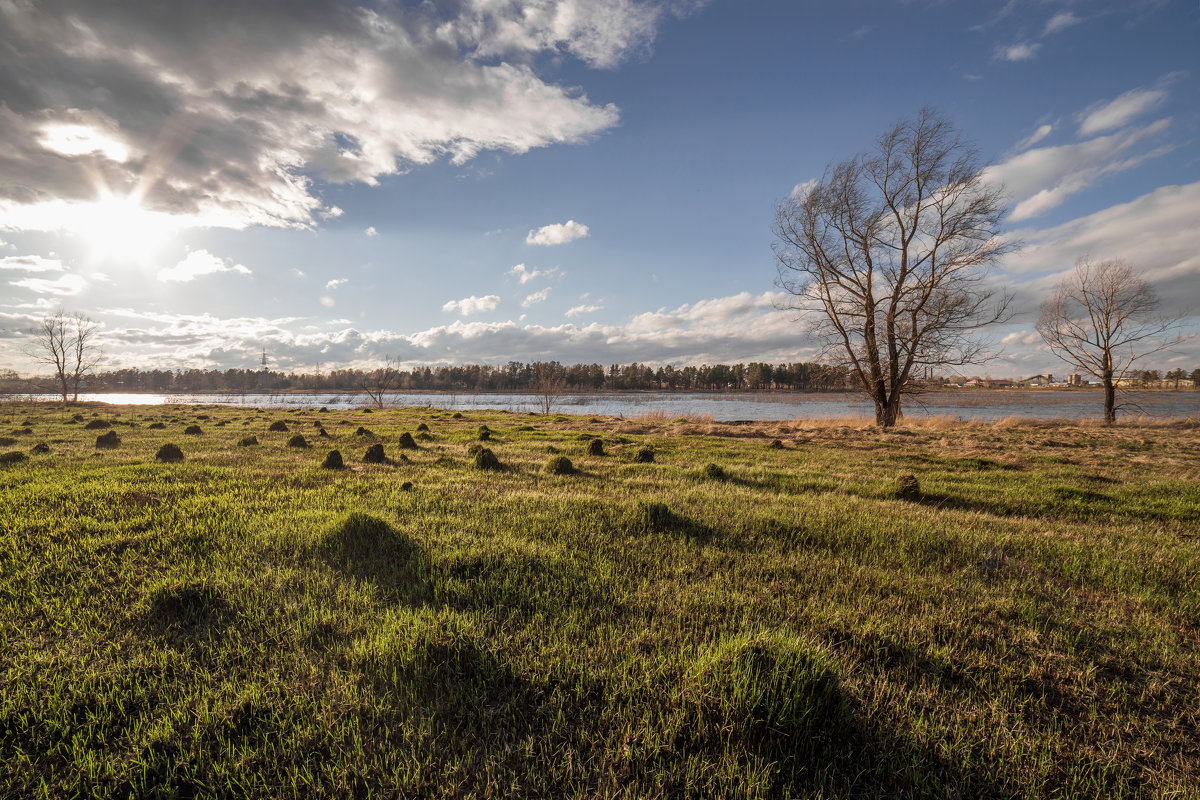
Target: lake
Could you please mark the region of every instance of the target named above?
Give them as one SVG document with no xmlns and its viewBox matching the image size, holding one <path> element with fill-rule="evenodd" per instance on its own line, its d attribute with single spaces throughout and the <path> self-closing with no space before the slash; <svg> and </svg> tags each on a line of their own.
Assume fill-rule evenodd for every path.
<svg viewBox="0 0 1200 800">
<path fill-rule="evenodd" d="M 567 414 L 630 417 L 646 415 L 710 417 L 716 421 L 815 419 L 862 416 L 873 417 L 873 406 L 861 395 L 850 393 L 748 393 L 726 394 L 692 393 L 617 393 L 564 395 L 554 400 L 553 411 Z M 904 412 L 911 417 L 948 415 L 963 420 L 993 421 L 1011 416 L 1040 419 L 1102 419 L 1102 392 L 1090 390 L 991 390 L 987 391 L 937 391 L 909 401 Z M 300 394 L 141 394 L 125 393 L 80 395 L 81 400 L 127 405 L 212 404 L 270 408 L 351 408 L 371 405 L 365 395 L 353 392 Z M 425 406 L 459 411 L 502 409 L 517 412 L 534 412 L 541 408 L 541 397 L 527 394 L 426 393 L 396 393 L 388 395 L 388 406 Z M 1117 400 L 1130 406 L 1117 414 L 1121 420 L 1141 415 L 1149 419 L 1200 418 L 1200 390 L 1125 392 Z M 54 401 L 53 395 L 30 398 Z"/>
</svg>

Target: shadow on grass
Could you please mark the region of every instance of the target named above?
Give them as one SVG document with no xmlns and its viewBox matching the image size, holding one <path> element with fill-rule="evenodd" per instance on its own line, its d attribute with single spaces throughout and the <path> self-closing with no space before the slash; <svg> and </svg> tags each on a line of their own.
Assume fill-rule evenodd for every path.
<svg viewBox="0 0 1200 800">
<path fill-rule="evenodd" d="M 218 636 L 235 617 L 234 610 L 221 587 L 201 580 L 191 580 L 157 587 L 144 598 L 135 611 L 136 624 L 148 633 L 170 640 L 181 642 L 201 640 Z"/>
<path fill-rule="evenodd" d="M 729 636 L 698 656 L 684 677 L 682 695 L 685 711 L 666 748 L 660 748 L 631 767 L 637 783 L 665 785 L 667 795 L 733 796 L 747 794 L 773 797 L 796 796 L 987 796 L 997 794 L 996 789 L 938 754 L 934 748 L 915 743 L 871 719 L 865 707 L 845 689 L 837 665 L 824 648 L 787 633 Z"/>
<path fill-rule="evenodd" d="M 450 608 L 459 611 L 487 611 L 503 616 L 560 618 L 565 615 L 604 616 L 625 613 L 614 586 L 580 563 L 567 559 L 542 557 L 506 550 L 435 559 L 418 542 L 381 519 L 354 512 L 325 536 L 321 546 L 322 555 L 335 569 L 371 583 L 387 602 L 415 607 Z"/>
</svg>

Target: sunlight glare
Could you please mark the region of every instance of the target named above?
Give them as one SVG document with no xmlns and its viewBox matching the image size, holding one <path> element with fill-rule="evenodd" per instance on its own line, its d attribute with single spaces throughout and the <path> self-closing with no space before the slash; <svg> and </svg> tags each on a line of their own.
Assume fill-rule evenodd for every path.
<svg viewBox="0 0 1200 800">
<path fill-rule="evenodd" d="M 178 226 L 171 215 L 145 209 L 131 196 L 117 196 L 111 194 L 81 208 L 74 229 L 86 244 L 89 258 L 98 262 L 120 261 L 148 265 L 156 251 L 169 242 Z"/>
</svg>

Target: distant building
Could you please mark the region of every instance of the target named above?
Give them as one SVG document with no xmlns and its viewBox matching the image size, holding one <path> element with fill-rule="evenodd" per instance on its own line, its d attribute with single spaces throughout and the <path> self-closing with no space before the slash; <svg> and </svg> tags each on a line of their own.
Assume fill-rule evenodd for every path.
<svg viewBox="0 0 1200 800">
<path fill-rule="evenodd" d="M 1079 374 L 1075 373 L 1068 376 L 1067 383 L 1068 386 L 1080 386 L 1084 384 Z"/>
</svg>

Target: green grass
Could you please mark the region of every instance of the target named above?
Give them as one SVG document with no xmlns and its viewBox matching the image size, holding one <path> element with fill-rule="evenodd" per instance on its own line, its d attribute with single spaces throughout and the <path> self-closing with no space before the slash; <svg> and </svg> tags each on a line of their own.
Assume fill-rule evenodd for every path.
<svg viewBox="0 0 1200 800">
<path fill-rule="evenodd" d="M 1200 797 L 1200 432 L 1193 424 L 1101 427 L 1035 423 L 910 427 L 887 433 L 845 423 L 724 425 L 681 420 L 641 421 L 417 409 L 283 413 L 221 407 L 0 406 L 0 530 L 0 797 L 378 796 L 525 797 Z M 120 444 L 97 450 L 93 418 L 111 422 Z M 166 443 L 182 449 L 181 463 L 155 460 Z M 385 463 L 364 463 L 368 446 L 383 445 Z M 476 468 L 484 446 L 502 468 Z M 337 448 L 345 469 L 321 467 Z M 287 447 L 300 434 L 312 447 Z M 906 474 L 920 485 L 897 490 Z"/>
</svg>

